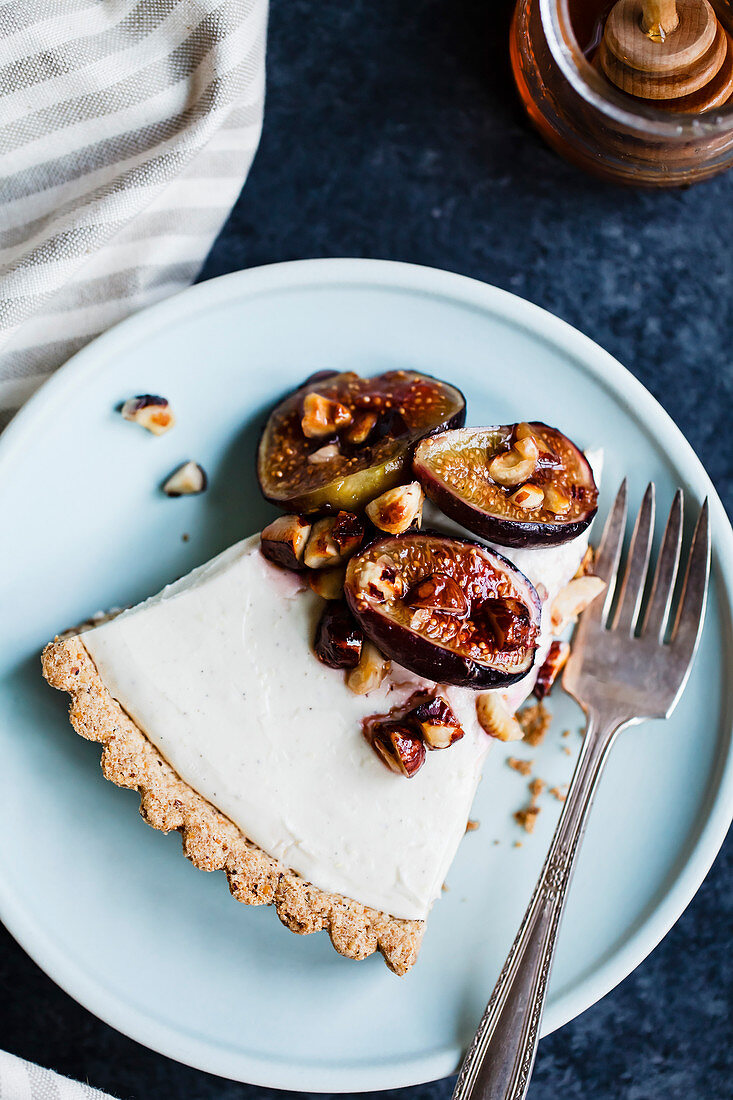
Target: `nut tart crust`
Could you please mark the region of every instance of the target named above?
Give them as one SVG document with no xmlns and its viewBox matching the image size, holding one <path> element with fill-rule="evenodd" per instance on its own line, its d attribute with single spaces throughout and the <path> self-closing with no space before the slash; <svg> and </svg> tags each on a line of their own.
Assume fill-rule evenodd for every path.
<svg viewBox="0 0 733 1100">
<path fill-rule="evenodd" d="M 343 896 L 318 889 L 257 847 L 228 819 L 178 776 L 154 745 L 111 696 L 79 635 L 57 639 L 45 648 L 42 658 L 43 675 L 50 685 L 71 695 L 70 722 L 79 736 L 103 744 L 101 765 L 104 776 L 118 786 L 140 791 L 140 814 L 150 826 L 165 832 L 175 829 L 181 831 L 184 855 L 198 868 L 207 871 L 224 870 L 234 899 L 249 905 L 274 905 L 279 918 L 292 932 L 302 935 L 325 929 L 336 951 L 357 961 L 379 951 L 390 969 L 402 977 L 416 962 L 424 929 L 424 921 L 395 918 Z"/>
</svg>

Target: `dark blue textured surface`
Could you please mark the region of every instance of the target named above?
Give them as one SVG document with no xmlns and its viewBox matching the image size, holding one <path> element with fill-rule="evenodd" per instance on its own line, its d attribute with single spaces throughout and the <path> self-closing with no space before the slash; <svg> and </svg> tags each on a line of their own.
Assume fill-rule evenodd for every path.
<svg viewBox="0 0 733 1100">
<path fill-rule="evenodd" d="M 545 148 L 525 124 L 510 84 L 506 46 L 509 6 L 480 0 L 369 0 L 272 0 L 266 121 L 262 144 L 246 189 L 204 268 L 203 278 L 262 263 L 315 256 L 375 256 L 445 267 L 507 288 L 563 317 L 612 352 L 640 378 L 679 424 L 706 465 L 730 511 L 733 500 L 731 421 L 733 410 L 733 174 L 684 190 L 658 194 L 627 191 L 584 177 Z M 733 927 L 733 847 L 730 840 L 691 906 L 653 955 L 603 1001 L 541 1044 L 530 1100 L 720 1100 L 733 1096 L 731 931 Z M 212 1078 L 147 1051 L 103 1025 L 56 988 L 0 929 L 0 1046 L 134 1100 L 250 1100 L 270 1093 Z M 396 1093 L 407 1100 L 449 1100 L 451 1081 Z"/>
</svg>

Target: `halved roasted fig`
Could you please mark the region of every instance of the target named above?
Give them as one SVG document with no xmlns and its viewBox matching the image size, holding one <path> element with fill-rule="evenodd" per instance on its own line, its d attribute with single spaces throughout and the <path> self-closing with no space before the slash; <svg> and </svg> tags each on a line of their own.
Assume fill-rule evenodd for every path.
<svg viewBox="0 0 733 1100">
<path fill-rule="evenodd" d="M 416 448 L 413 467 L 428 496 L 448 516 L 478 536 L 504 546 L 527 547 L 560 544 L 574 538 L 587 528 L 596 513 L 598 493 L 590 465 L 580 450 L 562 432 L 539 422 L 494 427 L 472 428 L 447 431 L 423 441 Z"/>
<path fill-rule="evenodd" d="M 260 441 L 257 462 L 258 479 L 265 498 L 287 510 L 308 513 L 333 510 L 359 510 L 384 491 L 398 485 L 409 465 L 415 443 L 434 431 L 461 426 L 465 421 L 465 399 L 458 389 L 432 377 L 406 370 L 395 370 L 368 379 L 351 372 L 322 377 L 314 376 L 283 400 L 270 415 Z"/>
<path fill-rule="evenodd" d="M 502 555 L 469 540 L 448 537 L 436 532 L 408 532 L 374 541 L 352 558 L 346 572 L 345 595 L 350 608 L 366 634 L 384 655 L 422 677 L 440 683 L 468 686 L 477 689 L 507 685 L 523 677 L 532 666 L 540 622 L 540 600 L 530 581 Z M 376 589 L 374 583 L 375 566 L 384 573 L 393 573 L 398 583 Z M 415 602 L 415 593 L 420 593 L 424 581 L 431 598 Z M 454 599 L 458 590 L 464 599 Z"/>
</svg>

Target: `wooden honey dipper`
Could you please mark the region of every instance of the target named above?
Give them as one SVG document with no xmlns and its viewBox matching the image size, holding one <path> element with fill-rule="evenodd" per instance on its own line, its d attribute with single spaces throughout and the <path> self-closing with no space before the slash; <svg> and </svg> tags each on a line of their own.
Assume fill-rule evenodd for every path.
<svg viewBox="0 0 733 1100">
<path fill-rule="evenodd" d="M 718 19 L 708 0 L 618 0 L 607 18 L 596 62 L 610 81 L 625 92 L 638 98 L 654 101 L 655 106 L 678 112 L 701 112 L 724 104 L 733 92 L 733 43 Z"/>
</svg>

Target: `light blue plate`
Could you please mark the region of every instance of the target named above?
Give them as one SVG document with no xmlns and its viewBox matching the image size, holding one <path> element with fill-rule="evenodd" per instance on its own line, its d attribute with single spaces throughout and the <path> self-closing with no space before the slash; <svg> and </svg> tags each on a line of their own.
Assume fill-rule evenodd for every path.
<svg viewBox="0 0 733 1100">
<path fill-rule="evenodd" d="M 281 265 L 234 274 L 194 288 L 122 324 L 77 355 L 28 405 L 0 440 L 0 914 L 12 933 L 45 971 L 77 1000 L 122 1032 L 176 1059 L 218 1074 L 267 1086 L 313 1091 L 352 1091 L 409 1085 L 453 1073 L 491 989 L 543 859 L 560 804 L 546 795 L 537 831 L 529 838 L 512 822 L 511 813 L 527 800 L 526 780 L 506 767 L 504 746 L 493 748 L 474 811 L 482 826 L 465 839 L 431 919 L 418 965 L 404 981 L 392 976 L 377 956 L 357 965 L 336 955 L 325 935 L 295 938 L 267 908 L 247 909 L 230 898 L 223 875 L 197 872 L 181 855 L 179 838 L 150 830 L 137 815 L 137 797 L 102 780 L 98 748 L 77 738 L 66 721 L 65 700 L 40 680 L 39 653 L 44 641 L 99 609 L 135 602 L 260 526 L 271 512 L 259 498 L 253 473 L 254 448 L 263 413 L 281 393 L 318 368 L 353 369 L 367 374 L 403 366 L 450 379 L 468 394 L 469 425 L 537 418 L 558 425 L 581 444 L 606 448 L 602 513 L 626 473 L 635 507 L 649 478 L 656 483 L 661 511 L 679 483 L 695 502 L 711 495 L 715 552 L 707 622 L 693 675 L 672 720 L 630 729 L 616 746 L 593 813 L 561 937 L 544 1029 L 556 1029 L 604 995 L 646 956 L 687 906 L 719 848 L 732 814 L 730 643 L 733 536 L 720 502 L 692 450 L 652 397 L 612 358 L 563 322 L 504 292 L 440 271 L 374 261 L 326 260 Z M 568 781 L 579 742 L 577 709 L 556 692 L 554 732 L 540 750 L 514 750 L 535 760 L 535 773 L 553 783 Z M 179 417 L 175 430 L 158 439 L 124 422 L 114 407 L 140 391 L 165 394 Z M 204 463 L 211 489 L 199 498 L 166 499 L 156 486 L 187 457 Z"/>
</svg>

